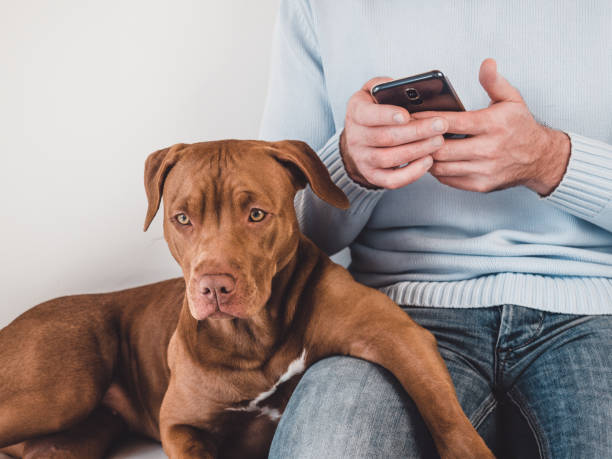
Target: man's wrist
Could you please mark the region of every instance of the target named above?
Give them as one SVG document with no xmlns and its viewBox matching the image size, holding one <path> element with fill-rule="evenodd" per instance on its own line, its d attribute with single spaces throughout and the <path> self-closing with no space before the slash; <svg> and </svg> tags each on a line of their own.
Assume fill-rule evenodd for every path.
<svg viewBox="0 0 612 459">
<path fill-rule="evenodd" d="M 557 187 L 565 175 L 571 151 L 571 142 L 568 135 L 561 131 L 542 126 L 543 130 L 542 142 L 540 149 L 541 153 L 540 157 L 539 166 L 536 171 L 536 177 L 526 182 L 526 186 L 543 197 L 550 195 Z"/>
<path fill-rule="evenodd" d="M 345 131 L 343 130 L 340 135 L 339 146 L 340 156 L 347 174 L 351 180 L 365 188 L 370 189 L 378 189 L 380 188 L 368 182 L 366 178 L 358 171 L 356 165 L 351 157 L 348 153 L 348 147 L 346 140 Z"/>
</svg>

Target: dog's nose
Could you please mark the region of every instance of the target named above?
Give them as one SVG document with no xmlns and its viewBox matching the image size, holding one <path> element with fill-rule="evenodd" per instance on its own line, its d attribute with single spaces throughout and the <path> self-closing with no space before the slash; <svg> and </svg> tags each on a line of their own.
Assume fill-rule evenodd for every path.
<svg viewBox="0 0 612 459">
<path fill-rule="evenodd" d="M 226 302 L 233 294 L 235 290 L 235 281 L 232 276 L 224 274 L 219 274 L 217 275 L 204 275 L 201 279 L 199 284 L 201 293 L 208 301 L 220 303 Z"/>
</svg>

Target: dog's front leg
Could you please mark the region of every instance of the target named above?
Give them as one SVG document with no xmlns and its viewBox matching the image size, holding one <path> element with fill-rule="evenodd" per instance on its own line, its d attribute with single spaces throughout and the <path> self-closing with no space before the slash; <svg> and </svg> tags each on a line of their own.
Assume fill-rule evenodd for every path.
<svg viewBox="0 0 612 459">
<path fill-rule="evenodd" d="M 161 437 L 163 449 L 170 459 L 213 459 L 217 457 L 217 446 L 211 435 L 204 431 L 188 425 L 173 425 L 162 427 Z"/>
<path fill-rule="evenodd" d="M 349 351 L 349 355 L 367 360 L 379 364 L 393 373 L 414 401 L 430 431 L 440 455 L 443 459 L 458 458 L 492 458 L 493 455 L 467 418 L 460 405 L 451 379 L 446 366 L 438 351 L 436 341 L 433 335 L 412 321 L 402 312 L 407 319 L 374 324 L 367 333 L 354 342 Z"/>
<path fill-rule="evenodd" d="M 393 373 L 416 404 L 433 438 L 441 458 L 490 458 L 494 456 L 469 421 L 459 404 L 451 377 L 438 349 L 434 336 L 415 322 L 384 294 L 352 282 L 349 289 L 345 283 L 340 296 L 334 295 L 335 287 L 320 290 L 327 292 L 327 297 L 316 303 L 307 337 L 314 354 L 319 358 L 334 354 L 349 355 L 379 364 Z"/>
<path fill-rule="evenodd" d="M 212 459 L 218 457 L 218 444 L 211 431 L 206 429 L 207 421 L 210 415 L 206 398 L 199 392 L 189 385 L 190 381 L 173 374 L 171 378 L 160 408 L 160 419 L 159 424 L 162 447 L 170 459 L 192 459 L 199 458 Z M 179 374 L 181 367 L 173 366 Z"/>
</svg>

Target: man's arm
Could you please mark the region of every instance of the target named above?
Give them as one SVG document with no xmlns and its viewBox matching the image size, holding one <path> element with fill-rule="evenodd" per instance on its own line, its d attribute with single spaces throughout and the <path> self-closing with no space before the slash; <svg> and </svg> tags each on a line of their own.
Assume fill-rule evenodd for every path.
<svg viewBox="0 0 612 459">
<path fill-rule="evenodd" d="M 430 171 L 441 183 L 469 191 L 487 192 L 522 185 L 536 192 L 545 200 L 567 212 L 612 232 L 612 145 L 586 138 L 576 134 L 566 133 L 543 126 L 534 119 L 517 89 L 513 87 L 497 72 L 495 62 L 489 58 L 481 65 L 480 82 L 491 98 L 490 107 L 481 110 L 466 112 L 424 112 L 414 115 L 415 118 L 438 116 L 445 118 L 449 125 L 448 132 L 471 135 L 465 139 L 447 140 L 444 146 L 433 155 L 435 162 Z"/>
<path fill-rule="evenodd" d="M 326 85 L 310 8 L 308 1 L 282 1 L 277 20 L 272 54 L 268 94 L 259 137 L 265 140 L 297 139 L 307 142 L 319 155 L 328 169 L 334 181 L 348 196 L 351 205 L 348 211 L 336 209 L 317 198 L 308 187 L 296 196 L 296 210 L 302 231 L 328 254 L 332 254 L 347 246 L 355 239 L 367 222 L 373 209 L 380 198 L 382 191 L 366 189 L 349 178 L 344 167 L 339 150 L 339 135 L 333 119 L 327 95 Z"/>
</svg>

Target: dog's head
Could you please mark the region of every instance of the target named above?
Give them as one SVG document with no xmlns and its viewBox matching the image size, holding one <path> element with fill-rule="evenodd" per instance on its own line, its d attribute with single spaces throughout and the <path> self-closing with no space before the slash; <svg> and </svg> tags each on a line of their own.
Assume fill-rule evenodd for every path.
<svg viewBox="0 0 612 459">
<path fill-rule="evenodd" d="M 269 300 L 273 277 L 286 266 L 295 254 L 299 241 L 299 230 L 293 204 L 294 194 L 309 183 L 315 194 L 332 205 L 342 208 L 348 208 L 348 199 L 332 182 L 326 169 L 309 145 L 298 141 L 283 141 L 277 142 L 226 140 L 191 144 L 178 144 L 151 154 L 145 164 L 145 187 L 148 199 L 148 209 L 144 229 L 148 228 L 158 209 L 163 195 L 164 209 L 164 235 L 173 256 L 182 268 L 186 283 L 186 294 L 191 314 L 196 319 L 246 318 L 257 314 Z"/>
</svg>

